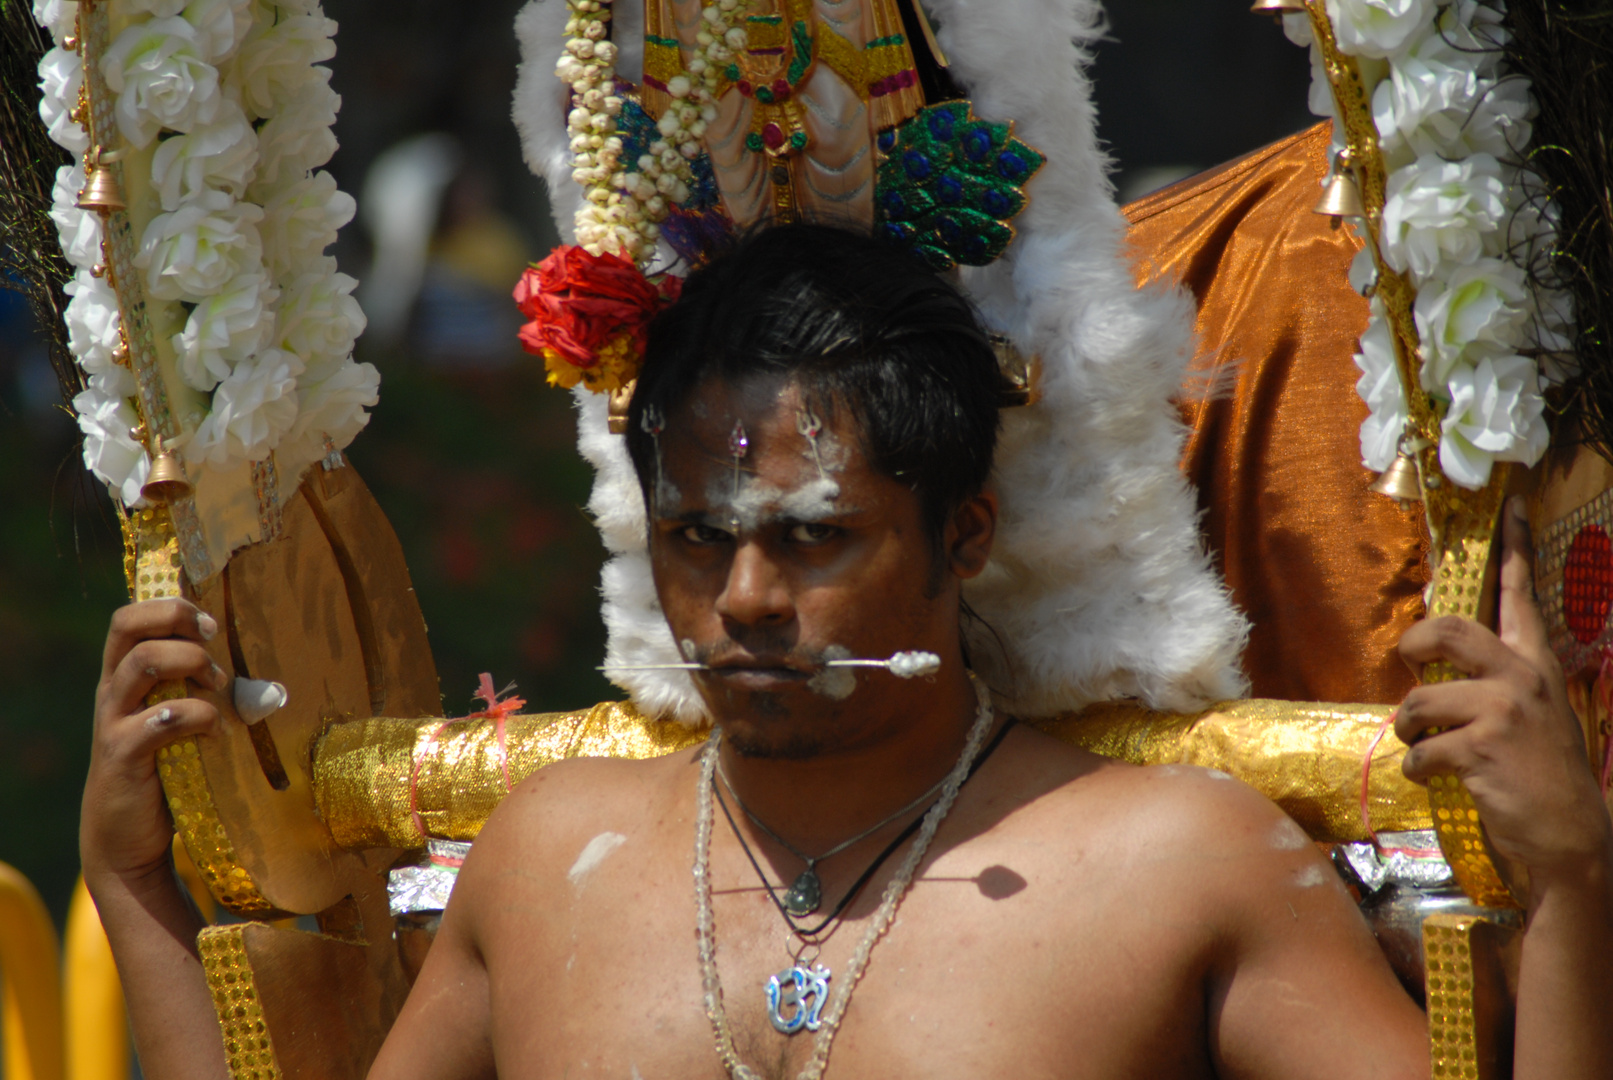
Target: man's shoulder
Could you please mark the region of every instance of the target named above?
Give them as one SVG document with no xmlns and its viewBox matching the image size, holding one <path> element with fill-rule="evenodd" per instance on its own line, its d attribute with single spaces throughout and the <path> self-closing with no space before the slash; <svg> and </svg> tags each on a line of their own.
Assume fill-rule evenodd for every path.
<svg viewBox="0 0 1613 1080">
<path fill-rule="evenodd" d="M 1257 885 L 1268 875 L 1291 873 L 1295 854 L 1314 848 L 1304 831 L 1265 796 L 1222 771 L 1184 764 L 1136 766 L 1077 749 L 1036 731 L 1026 731 L 1015 756 L 1019 781 L 1028 797 L 1003 823 L 1055 848 L 1141 868 L 1169 877 L 1186 868 L 1203 879 L 1224 877 L 1232 890 Z"/>
<path fill-rule="evenodd" d="M 654 759 L 576 758 L 557 761 L 523 780 L 500 803 L 477 836 L 465 868 L 473 879 L 518 873 L 530 885 L 564 872 L 600 836 L 631 838 L 638 844 L 653 842 L 651 834 L 666 826 L 669 818 L 688 815 L 678 795 L 693 789 L 698 750 L 689 750 Z"/>
</svg>

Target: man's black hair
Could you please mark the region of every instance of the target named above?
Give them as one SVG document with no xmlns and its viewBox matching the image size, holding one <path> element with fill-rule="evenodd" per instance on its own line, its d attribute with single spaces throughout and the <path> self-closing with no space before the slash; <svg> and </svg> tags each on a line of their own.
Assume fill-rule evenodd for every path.
<svg viewBox="0 0 1613 1080">
<path fill-rule="evenodd" d="M 920 497 L 927 532 L 937 549 L 950 513 L 981 490 L 990 474 L 999 425 L 998 406 L 1006 384 L 990 342 L 969 302 L 949 283 L 909 253 L 886 242 L 834 227 L 796 224 L 764 228 L 741 238 L 732 248 L 689 276 L 679 301 L 651 323 L 643 365 L 630 408 L 626 445 L 645 491 L 656 475 L 654 442 L 641 423 L 649 406 L 669 418 L 707 378 L 739 381 L 753 374 L 782 374 L 798 380 L 814 409 L 830 414 L 842 406 L 854 415 L 870 467 L 905 484 Z"/>
</svg>

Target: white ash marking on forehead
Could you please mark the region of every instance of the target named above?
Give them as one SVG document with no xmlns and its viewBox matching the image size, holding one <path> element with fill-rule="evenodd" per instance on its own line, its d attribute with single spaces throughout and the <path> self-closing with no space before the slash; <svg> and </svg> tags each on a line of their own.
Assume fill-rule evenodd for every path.
<svg viewBox="0 0 1613 1080">
<path fill-rule="evenodd" d="M 713 512 L 721 514 L 743 531 L 753 531 L 764 525 L 785 521 L 818 522 L 835 516 L 839 512 L 836 502 L 840 495 L 840 484 L 826 477 L 813 479 L 796 487 L 784 489 L 742 473 L 738 493 L 734 493 L 732 476 L 714 473 L 708 485 L 707 496 Z"/>
</svg>

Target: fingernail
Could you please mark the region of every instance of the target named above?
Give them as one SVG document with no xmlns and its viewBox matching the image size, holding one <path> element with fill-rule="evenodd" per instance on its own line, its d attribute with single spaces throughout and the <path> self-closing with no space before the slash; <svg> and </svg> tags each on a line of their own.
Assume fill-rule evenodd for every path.
<svg viewBox="0 0 1613 1080">
<path fill-rule="evenodd" d="M 1527 521 L 1527 506 L 1525 498 L 1522 495 L 1514 496 L 1509 500 L 1509 507 L 1514 517 L 1522 521 Z"/>
<path fill-rule="evenodd" d="M 152 728 L 160 728 L 168 725 L 173 721 L 174 716 L 170 708 L 165 707 L 155 714 L 148 718 L 147 725 Z"/>
<path fill-rule="evenodd" d="M 198 630 L 203 640 L 212 640 L 218 632 L 218 624 L 212 616 L 204 612 L 199 614 L 197 621 Z"/>
<path fill-rule="evenodd" d="M 216 663 L 212 665 L 213 682 L 215 690 L 221 691 L 228 687 L 230 682 L 230 676 L 220 667 Z"/>
</svg>

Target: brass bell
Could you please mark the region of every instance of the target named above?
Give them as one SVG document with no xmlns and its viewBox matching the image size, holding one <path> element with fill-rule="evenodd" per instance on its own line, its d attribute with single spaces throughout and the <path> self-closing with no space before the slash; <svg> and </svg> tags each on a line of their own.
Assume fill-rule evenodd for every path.
<svg viewBox="0 0 1613 1080">
<path fill-rule="evenodd" d="M 1323 196 L 1313 211 L 1336 218 L 1365 216 L 1365 209 L 1347 150 L 1336 157 L 1333 176 L 1324 191 Z"/>
<path fill-rule="evenodd" d="M 156 453 L 148 479 L 141 489 L 141 495 L 154 503 L 172 503 L 190 496 L 195 488 L 188 480 L 178 456 L 164 446 L 162 439 L 159 435 L 156 440 Z"/>
<path fill-rule="evenodd" d="M 1253 13 L 1259 15 L 1269 15 L 1279 17 L 1290 14 L 1303 14 L 1306 10 L 1304 3 L 1299 0 L 1255 0 L 1249 10 Z"/>
<path fill-rule="evenodd" d="M 1402 449 L 1391 464 L 1369 488 L 1372 492 L 1388 496 L 1397 500 L 1403 508 L 1422 500 L 1422 494 L 1415 463 L 1408 452 Z"/>
<path fill-rule="evenodd" d="M 608 393 L 608 430 L 610 434 L 625 435 L 628 429 L 629 419 L 628 414 L 633 394 L 636 387 L 636 380 L 630 380 L 627 384 Z"/>
<path fill-rule="evenodd" d="M 102 153 L 98 145 L 91 154 L 86 184 L 78 195 L 77 206 L 84 209 L 94 210 L 103 215 L 128 208 L 118 177 L 109 166 L 117 159 L 114 155 Z"/>
</svg>

